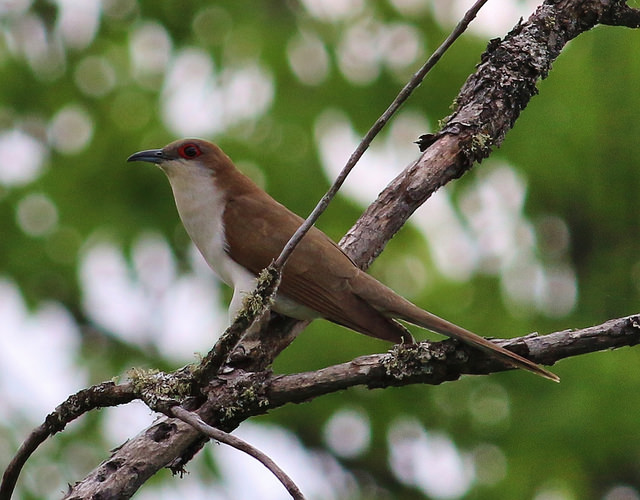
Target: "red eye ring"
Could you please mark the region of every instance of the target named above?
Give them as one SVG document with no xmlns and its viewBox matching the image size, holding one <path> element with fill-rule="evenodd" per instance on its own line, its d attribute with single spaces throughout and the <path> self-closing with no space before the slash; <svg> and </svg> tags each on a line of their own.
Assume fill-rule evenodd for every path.
<svg viewBox="0 0 640 500">
<path fill-rule="evenodd" d="M 179 147 L 178 152 L 181 157 L 185 159 L 192 159 L 196 158 L 201 155 L 201 150 L 196 144 L 192 143 L 187 143 Z"/>
</svg>

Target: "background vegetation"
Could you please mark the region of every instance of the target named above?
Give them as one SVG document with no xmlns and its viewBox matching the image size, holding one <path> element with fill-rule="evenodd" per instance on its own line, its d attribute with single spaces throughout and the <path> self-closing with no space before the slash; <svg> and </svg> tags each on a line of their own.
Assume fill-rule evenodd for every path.
<svg viewBox="0 0 640 500">
<path fill-rule="evenodd" d="M 150 166 L 125 164 L 128 154 L 190 135 L 214 140 L 277 199 L 303 216 L 308 214 L 360 137 L 460 16 L 465 2 L 400 0 L 370 2 L 314 0 L 296 2 L 97 0 L 41 2 L 0 0 L 0 427 L 0 466 L 4 467 L 28 430 L 76 389 L 122 374 L 131 366 L 173 369 L 207 351 L 224 327 L 229 290 L 215 280 L 192 247 L 179 223 L 166 178 Z M 640 153 L 639 32 L 602 27 L 571 42 L 499 151 L 482 165 L 429 200 L 374 265 L 372 273 L 423 307 L 487 336 L 512 336 L 586 326 L 637 312 L 640 289 Z M 559 386 L 516 372 L 466 379 L 439 387 L 411 387 L 378 391 L 354 390 L 279 410 L 243 425 L 237 433 L 273 456 L 310 498 L 558 499 L 640 499 L 639 353 L 626 349 L 565 360 L 553 369 L 563 378 Z M 319 226 L 337 240 L 384 185 L 419 153 L 412 140 L 436 128 L 491 37 L 503 35 L 536 5 L 510 0 L 492 0 L 472 30 L 456 44 L 366 156 Z M 50 441 L 26 466 L 19 498 L 50 498 L 93 468 L 112 448 L 140 430 L 154 417 L 141 404 L 90 414 Z M 191 473 L 180 480 L 161 473 L 138 494 L 138 498 L 287 498 L 282 486 L 249 459 L 223 447 L 209 446 L 188 468 Z M 389 345 L 316 321 L 276 362 L 276 372 L 309 370 L 387 349 Z"/>
</svg>

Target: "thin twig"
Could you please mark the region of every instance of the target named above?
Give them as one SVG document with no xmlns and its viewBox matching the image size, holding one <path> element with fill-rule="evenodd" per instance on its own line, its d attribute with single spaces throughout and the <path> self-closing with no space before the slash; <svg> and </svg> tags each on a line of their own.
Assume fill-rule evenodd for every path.
<svg viewBox="0 0 640 500">
<path fill-rule="evenodd" d="M 274 267 L 279 270 L 283 267 L 292 252 L 308 231 L 315 223 L 335 196 L 350 173 L 376 136 L 400 107 L 420 84 L 428 73 L 450 47 L 464 32 L 480 10 L 488 0 L 478 0 L 468 11 L 445 40 L 403 88 L 391 104 L 369 130 L 347 162 L 345 166 L 336 179 L 333 184 L 304 222 L 291 237 L 274 263 Z"/>
<path fill-rule="evenodd" d="M 170 410 L 174 416 L 187 423 L 205 435 L 217 441 L 221 442 L 248 454 L 263 464 L 267 469 L 271 471 L 287 490 L 294 500 L 304 500 L 304 496 L 300 490 L 290 477 L 268 456 L 248 443 L 230 434 L 206 424 L 197 414 L 189 411 L 179 406 L 175 406 Z"/>
</svg>

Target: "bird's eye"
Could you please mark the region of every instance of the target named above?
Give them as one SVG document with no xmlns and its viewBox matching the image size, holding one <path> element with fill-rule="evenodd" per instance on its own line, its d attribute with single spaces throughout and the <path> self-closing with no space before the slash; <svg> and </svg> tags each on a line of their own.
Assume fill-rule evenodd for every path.
<svg viewBox="0 0 640 500">
<path fill-rule="evenodd" d="M 200 156 L 201 152 L 200 148 L 196 144 L 188 143 L 181 146 L 178 150 L 180 156 L 185 159 L 192 159 Z"/>
</svg>

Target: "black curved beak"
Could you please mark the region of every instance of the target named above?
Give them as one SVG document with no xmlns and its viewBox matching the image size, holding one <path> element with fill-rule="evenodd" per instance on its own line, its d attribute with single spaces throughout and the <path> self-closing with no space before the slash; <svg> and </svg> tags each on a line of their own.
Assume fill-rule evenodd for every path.
<svg viewBox="0 0 640 500">
<path fill-rule="evenodd" d="M 140 161 L 148 162 L 158 164 L 165 160 L 166 158 L 162 150 L 163 149 L 152 149 L 135 153 L 128 157 L 127 162 Z"/>
</svg>

